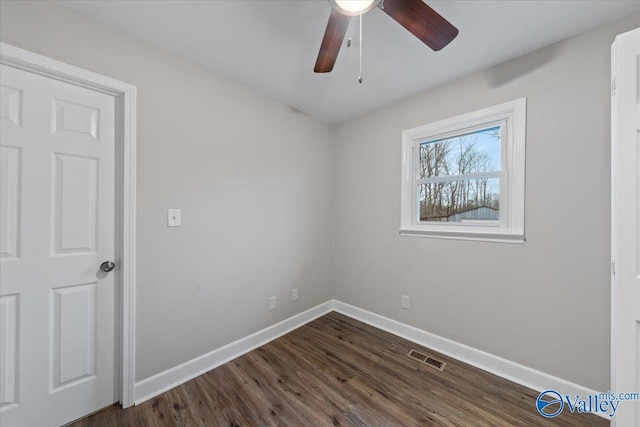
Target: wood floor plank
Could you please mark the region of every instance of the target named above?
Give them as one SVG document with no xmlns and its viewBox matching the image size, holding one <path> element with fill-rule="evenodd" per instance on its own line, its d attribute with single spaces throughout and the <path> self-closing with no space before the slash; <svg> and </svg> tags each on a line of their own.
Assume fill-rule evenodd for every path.
<svg viewBox="0 0 640 427">
<path fill-rule="evenodd" d="M 124 410 L 112 407 L 76 422 L 73 427 L 106 426 L 158 427 L 173 426 L 243 426 L 467 426 L 480 427 L 509 426 L 608 426 L 607 420 L 590 414 L 572 414 L 565 412 L 553 419 L 542 418 L 535 408 L 536 392 L 340 314 L 332 312 L 263 346 L 140 405 Z M 446 368 L 443 373 L 406 356 L 412 348 L 446 362 Z"/>
</svg>

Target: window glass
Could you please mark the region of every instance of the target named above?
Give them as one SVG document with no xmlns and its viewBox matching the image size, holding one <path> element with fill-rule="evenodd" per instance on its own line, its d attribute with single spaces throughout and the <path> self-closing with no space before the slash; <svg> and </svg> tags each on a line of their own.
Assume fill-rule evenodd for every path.
<svg viewBox="0 0 640 427">
<path fill-rule="evenodd" d="M 484 172 L 490 172 L 500 170 L 500 126 L 487 128 L 470 133 L 449 138 L 425 142 L 419 145 L 419 154 L 420 158 L 419 173 L 420 178 L 448 176 Z"/>
<path fill-rule="evenodd" d="M 499 220 L 500 178 L 485 174 L 500 171 L 500 151 L 501 147 L 500 134 L 500 125 L 446 138 L 419 143 L 419 178 L 421 182 L 418 186 L 419 221 L 454 222 L 471 222 L 489 224 L 493 221 L 497 224 Z M 464 179 L 472 175 L 474 179 Z M 452 178 L 447 180 L 442 178 Z"/>
<path fill-rule="evenodd" d="M 500 178 L 481 178 L 483 179 L 462 180 L 423 184 L 419 185 L 419 221 L 479 223 L 489 224 L 492 222 L 499 223 L 500 197 Z"/>
</svg>

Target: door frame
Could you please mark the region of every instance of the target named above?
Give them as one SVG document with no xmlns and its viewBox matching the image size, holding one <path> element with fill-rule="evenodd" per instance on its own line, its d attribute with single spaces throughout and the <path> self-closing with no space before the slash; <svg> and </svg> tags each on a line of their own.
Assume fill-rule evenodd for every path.
<svg viewBox="0 0 640 427">
<path fill-rule="evenodd" d="M 135 299 L 136 277 L 136 120 L 137 90 L 136 86 L 126 83 L 92 72 L 4 43 L 0 41 L 0 63 L 9 66 L 114 96 L 116 125 L 115 136 L 115 259 L 119 260 L 118 267 L 115 271 L 116 291 L 116 350 L 120 357 L 116 357 L 116 372 L 121 373 L 116 378 L 115 388 L 118 392 L 120 405 L 124 408 L 134 405 L 135 367 Z"/>
<path fill-rule="evenodd" d="M 616 198 L 616 151 L 617 137 L 616 118 L 617 110 L 615 92 L 616 52 L 616 43 L 615 40 L 611 45 L 611 127 L 611 145 L 610 149 L 611 157 L 610 161 L 611 165 L 611 231 L 611 250 L 610 287 L 611 331 L 610 342 L 610 384 L 611 390 L 616 391 L 616 377 L 617 369 L 616 358 L 617 352 L 616 348 L 617 342 L 617 326 L 616 313 L 617 315 L 615 268 L 615 247 L 616 243 L 615 216 L 618 212 L 615 210 Z M 611 422 L 612 427 L 616 425 L 615 418 Z"/>
<path fill-rule="evenodd" d="M 621 281 L 630 280 L 626 275 L 630 273 L 632 278 L 636 274 L 631 266 L 626 264 L 621 268 L 616 267 L 616 261 L 629 261 L 625 255 L 629 247 L 619 247 L 618 240 L 621 236 L 627 236 L 619 225 L 621 208 L 620 201 L 625 196 L 618 190 L 618 186 L 623 178 L 619 169 L 619 151 L 628 136 L 619 137 L 627 131 L 625 127 L 620 125 L 620 117 L 626 117 L 626 108 L 633 108 L 622 94 L 629 95 L 626 87 L 624 91 L 618 89 L 619 84 L 617 80 L 620 73 L 625 74 L 630 61 L 617 56 L 630 53 L 623 51 L 636 44 L 629 45 L 629 38 L 635 39 L 640 33 L 640 26 L 628 30 L 616 36 L 611 46 L 611 213 L 611 389 L 615 392 L 636 392 L 640 390 L 619 390 L 620 380 L 625 377 L 621 369 L 628 362 L 625 356 L 626 350 L 622 344 L 628 341 L 621 341 L 620 332 L 622 318 L 618 315 L 623 311 L 620 306 L 622 297 L 620 293 Z M 627 421 L 625 417 L 621 422 L 619 417 L 614 417 L 611 421 L 612 427 Z M 636 170 L 631 171 L 631 175 L 637 175 L 637 165 L 633 165 Z M 623 276 L 617 277 L 617 270 L 622 270 Z M 635 98 L 634 88 L 631 88 L 631 97 Z M 634 120 L 630 118 L 633 131 L 635 129 Z M 640 414 L 638 405 L 635 411 L 636 417 Z M 631 65 L 632 71 L 636 74 L 635 65 Z M 635 324 L 636 313 L 631 313 Z M 637 361 L 633 362 L 636 368 L 640 367 Z M 631 79 L 636 80 L 635 74 Z M 634 176 L 633 182 L 638 178 Z"/>
</svg>

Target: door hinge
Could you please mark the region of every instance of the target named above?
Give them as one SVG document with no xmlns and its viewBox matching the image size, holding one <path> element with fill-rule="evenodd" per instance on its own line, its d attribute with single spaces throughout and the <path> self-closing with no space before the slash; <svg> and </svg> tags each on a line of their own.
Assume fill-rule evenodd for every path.
<svg viewBox="0 0 640 427">
<path fill-rule="evenodd" d="M 611 82 L 611 95 L 614 96 L 615 94 L 616 86 L 616 82 L 615 77 L 614 77 Z"/>
<path fill-rule="evenodd" d="M 612 270 L 612 275 L 615 279 L 616 275 L 616 262 L 614 259 L 611 264 Z"/>
</svg>

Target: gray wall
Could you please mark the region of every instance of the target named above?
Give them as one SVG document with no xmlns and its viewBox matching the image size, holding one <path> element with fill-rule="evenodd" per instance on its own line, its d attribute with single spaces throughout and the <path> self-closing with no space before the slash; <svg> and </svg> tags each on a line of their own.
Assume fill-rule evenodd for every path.
<svg viewBox="0 0 640 427">
<path fill-rule="evenodd" d="M 138 195 L 137 380 L 143 379 L 219 347 L 329 299 L 330 233 L 334 129 L 234 83 L 51 2 L 1 2 L 0 40 L 138 86 Z M 166 228 L 166 208 L 182 208 L 183 227 Z M 267 313 L 267 297 L 278 296 L 278 309 Z M 300 301 L 291 304 L 288 292 L 299 287 Z"/>
<path fill-rule="evenodd" d="M 334 296 L 338 299 L 505 358 L 597 390 L 609 389 L 610 313 L 609 270 L 610 245 L 610 46 L 616 34 L 640 25 L 640 14 L 618 22 L 583 34 L 417 96 L 340 126 L 337 131 L 336 174 L 336 205 L 333 252 Z M 402 130 L 521 97 L 528 97 L 526 180 L 526 243 L 521 245 L 399 237 L 401 142 Z M 411 296 L 411 311 L 400 309 L 400 294 Z"/>
</svg>

